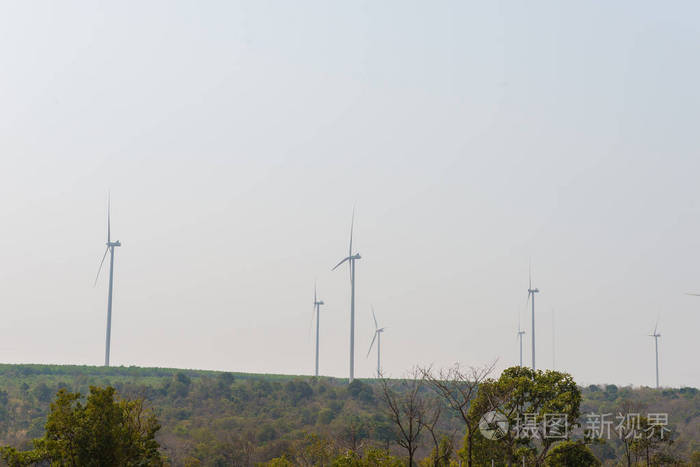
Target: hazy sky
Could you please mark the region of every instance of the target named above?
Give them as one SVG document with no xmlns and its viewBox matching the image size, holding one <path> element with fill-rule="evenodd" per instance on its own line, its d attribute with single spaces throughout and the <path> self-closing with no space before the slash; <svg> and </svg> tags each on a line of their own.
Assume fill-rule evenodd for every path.
<svg viewBox="0 0 700 467">
<path fill-rule="evenodd" d="M 326 304 L 321 316 L 321 373 L 345 377 L 348 368 L 349 284 L 347 269 L 329 271 L 347 252 L 350 215 L 356 204 L 357 286 L 357 376 L 372 376 L 376 356 L 365 357 L 373 332 L 370 305 L 387 330 L 382 339 L 384 370 L 395 377 L 417 363 L 482 365 L 497 358 L 499 370 L 518 362 L 518 314 L 526 330 L 525 361 L 530 363 L 530 315 L 525 309 L 530 257 L 537 295 L 538 366 L 552 367 L 552 309 L 556 314 L 556 368 L 570 371 L 579 383 L 654 384 L 653 326 L 659 318 L 661 383 L 700 386 L 700 298 L 683 295 L 700 289 L 700 91 L 700 27 L 698 2 L 552 2 L 258 1 L 2 2 L 0 15 L 0 361 L 99 365 L 103 362 L 107 281 L 91 286 L 105 245 L 107 189 L 112 189 L 113 235 L 124 243 L 116 252 L 112 364 L 308 374 L 313 372 L 311 321 L 314 279 Z"/>
</svg>

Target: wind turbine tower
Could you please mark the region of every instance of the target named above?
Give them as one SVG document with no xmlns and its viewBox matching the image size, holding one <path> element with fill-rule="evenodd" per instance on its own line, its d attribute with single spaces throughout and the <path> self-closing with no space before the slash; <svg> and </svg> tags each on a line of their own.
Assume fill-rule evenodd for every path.
<svg viewBox="0 0 700 467">
<path fill-rule="evenodd" d="M 656 379 L 656 389 L 659 389 L 659 369 L 658 346 L 658 339 L 662 335 L 657 332 L 658 324 L 658 319 L 655 327 L 654 332 L 648 336 L 655 338 L 654 339 L 655 345 L 655 359 Z"/>
<path fill-rule="evenodd" d="M 349 382 L 351 383 L 354 379 L 354 345 L 355 315 L 355 261 L 361 259 L 360 253 L 353 254 L 352 246 L 354 222 L 354 209 L 351 222 L 350 239 L 348 256 L 341 260 L 337 265 L 331 269 L 334 270 L 344 263 L 348 261 L 350 272 L 351 292 L 350 315 L 350 345 L 349 368 Z"/>
<path fill-rule="evenodd" d="M 315 376 L 318 377 L 319 375 L 319 333 L 320 325 L 319 327 L 320 311 L 320 306 L 325 304 L 322 300 L 318 300 L 316 288 L 316 284 L 314 284 L 314 306 L 316 321 L 316 335 L 315 358 Z"/>
<path fill-rule="evenodd" d="M 540 292 L 538 288 L 532 288 L 531 270 L 530 268 L 528 295 L 528 299 L 531 299 L 532 307 L 532 327 L 531 331 L 532 335 L 532 369 L 534 370 L 536 369 L 535 350 L 535 294 Z"/>
<path fill-rule="evenodd" d="M 519 364 L 521 368 L 523 365 L 523 336 L 525 333 L 525 331 L 521 329 L 520 320 L 520 315 L 519 317 L 518 330 L 517 334 L 519 339 L 519 345 L 520 355 Z"/>
<path fill-rule="evenodd" d="M 108 211 L 107 236 L 106 249 L 98 269 L 94 285 L 96 285 L 106 257 L 108 252 L 110 254 L 109 279 L 107 314 L 106 341 L 105 348 L 105 366 L 109 366 L 110 358 L 111 334 L 112 301 L 113 293 L 114 254 L 114 248 L 122 246 L 119 240 L 112 242 L 111 239 L 111 201 L 108 196 Z"/>
<path fill-rule="evenodd" d="M 375 330 L 373 338 L 368 351 L 367 356 L 368 357 L 374 344 L 376 339 L 377 345 L 377 378 L 381 378 L 381 335 L 385 330 L 385 328 L 379 328 L 374 311 L 374 309 L 372 306 L 372 313 L 374 321 L 375 326 Z"/>
</svg>

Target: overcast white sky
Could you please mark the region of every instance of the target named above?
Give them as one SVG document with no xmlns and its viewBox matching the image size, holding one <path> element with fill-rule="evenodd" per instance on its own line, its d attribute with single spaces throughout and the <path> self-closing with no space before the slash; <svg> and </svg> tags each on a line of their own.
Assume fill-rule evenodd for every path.
<svg viewBox="0 0 700 467">
<path fill-rule="evenodd" d="M 373 332 L 370 304 L 387 330 L 381 343 L 385 370 L 396 377 L 416 363 L 482 365 L 497 358 L 499 370 L 516 363 L 518 313 L 527 332 L 525 362 L 530 362 L 530 319 L 525 307 L 529 258 L 533 262 L 537 301 L 538 366 L 552 367 L 552 309 L 556 314 L 556 367 L 571 372 L 579 383 L 654 384 L 653 338 L 647 337 L 659 317 L 661 383 L 700 386 L 700 299 L 683 295 L 700 289 L 700 131 L 700 29 L 697 2 L 407 2 L 255 1 L 2 2 L 0 19 L 0 362 L 102 364 L 106 315 L 106 275 L 95 289 L 91 285 L 104 248 L 106 192 L 112 189 L 114 237 L 124 242 L 116 253 L 112 364 L 304 374 L 313 373 L 311 320 L 314 279 L 322 299 L 321 371 L 326 375 L 346 376 L 349 326 L 348 270 L 329 271 L 346 254 L 351 208 L 357 205 L 356 246 L 363 258 L 357 265 L 357 376 L 372 376 L 375 357 L 364 358 Z"/>
</svg>

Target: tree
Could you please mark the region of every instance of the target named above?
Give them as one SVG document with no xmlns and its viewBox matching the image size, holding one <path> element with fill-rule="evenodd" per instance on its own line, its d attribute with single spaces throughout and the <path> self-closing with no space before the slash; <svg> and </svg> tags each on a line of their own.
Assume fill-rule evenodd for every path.
<svg viewBox="0 0 700 467">
<path fill-rule="evenodd" d="M 449 457 L 452 453 L 451 440 L 447 439 L 449 441 L 449 450 L 440 450 L 442 440 L 438 431 L 438 425 L 442 410 L 441 402 L 434 398 L 431 400 L 426 401 L 424 410 L 425 412 L 420 422 L 425 430 L 427 430 L 433 443 L 433 447 L 430 458 L 428 460 L 429 465 L 436 467 L 443 465 L 449 465 Z M 444 445 L 445 449 L 448 445 L 446 444 Z"/>
<path fill-rule="evenodd" d="M 294 446 L 294 451 L 293 458 L 295 465 L 300 466 L 318 466 L 329 465 L 336 453 L 337 449 L 329 440 L 314 434 L 308 434 L 305 439 Z"/>
<path fill-rule="evenodd" d="M 632 449 L 633 442 L 640 434 L 638 431 L 640 427 L 635 426 L 634 419 L 627 418 L 627 423 L 619 423 L 616 429 L 622 448 L 622 454 L 627 467 L 631 467 L 633 464 L 632 456 L 634 453 Z M 641 413 L 642 407 L 639 403 L 629 400 L 622 400 L 617 414 L 627 417 L 631 414 L 637 414 Z M 605 442 L 602 439 L 598 442 Z"/>
<path fill-rule="evenodd" d="M 447 436 L 443 436 L 438 445 L 433 448 L 429 457 L 422 460 L 421 462 L 421 466 L 426 467 L 450 467 L 452 458 L 454 451 L 453 439 Z"/>
<path fill-rule="evenodd" d="M 266 467 L 286 467 L 310 465 L 317 466 L 350 467 L 403 467 L 403 462 L 399 459 L 391 455 L 388 451 L 370 447 L 365 450 L 363 455 L 351 450 L 336 456 L 331 460 L 325 460 L 310 464 L 301 463 L 299 458 L 295 457 L 291 460 L 285 455 L 271 460 L 260 465 Z"/>
<path fill-rule="evenodd" d="M 647 466 L 652 465 L 661 465 L 662 463 L 674 463 L 666 457 L 670 457 L 668 453 L 662 451 L 673 443 L 672 433 L 667 432 L 665 426 L 660 426 L 656 425 L 647 417 L 640 417 L 639 429 L 640 436 L 632 441 L 631 446 L 631 450 L 640 457 L 644 458 Z"/>
<path fill-rule="evenodd" d="M 424 378 L 449 407 L 461 417 L 466 426 L 466 434 L 467 462 L 468 466 L 472 467 L 472 458 L 473 436 L 478 427 L 479 418 L 474 418 L 473 414 L 470 414 L 471 405 L 477 394 L 477 390 L 481 382 L 485 380 L 493 369 L 494 364 L 481 368 L 471 368 L 466 370 L 456 363 L 453 367 L 441 370 L 436 374 L 429 368 L 421 370 Z"/>
<path fill-rule="evenodd" d="M 339 443 L 352 451 L 358 451 L 364 442 L 370 435 L 369 429 L 370 423 L 366 416 L 350 415 L 336 421 L 336 430 L 335 434 L 336 438 Z"/>
<path fill-rule="evenodd" d="M 496 443 L 504 449 L 505 463 L 515 462 L 520 454 L 516 454 L 518 448 L 525 448 L 533 457 L 533 462 L 540 466 L 554 443 L 569 439 L 571 430 L 577 423 L 580 413 L 581 393 L 570 374 L 550 370 L 544 371 L 517 366 L 504 370 L 498 380 L 487 380 L 480 386 L 478 396 L 472 405 L 470 413 L 472 420 L 478 420 L 486 412 L 495 411 L 505 419 L 510 427 Z M 560 422 L 558 426 L 549 425 L 552 420 Z M 530 432 L 522 428 L 529 425 Z"/>
<path fill-rule="evenodd" d="M 583 467 L 600 466 L 601 464 L 586 445 L 580 442 L 566 440 L 554 446 L 547 457 L 546 465 L 554 467 L 562 466 L 573 467 Z"/>
<path fill-rule="evenodd" d="M 87 401 L 83 404 L 79 393 L 70 393 L 63 389 L 58 392 L 55 401 L 51 403 L 43 437 L 33 441 L 34 449 L 30 451 L 20 452 L 10 446 L 2 448 L 0 455 L 11 466 L 24 466 L 43 461 L 69 466 L 110 466 L 163 465 L 164 460 L 159 451 L 159 445 L 155 439 L 155 434 L 161 428 L 152 412 L 146 410 L 142 400 L 116 400 L 114 387 L 100 388 L 91 386 Z"/>
<path fill-rule="evenodd" d="M 423 379 L 420 375 L 418 370 L 414 370 L 408 378 L 391 382 L 385 378 L 381 378 L 382 394 L 388 408 L 388 416 L 395 426 L 397 433 L 396 442 L 407 451 L 409 467 L 413 467 L 415 452 L 418 447 L 418 441 L 425 423 L 425 402 L 423 397 L 420 393 L 423 386 Z"/>
<path fill-rule="evenodd" d="M 499 441 L 487 439 L 481 434 L 480 429 L 474 433 L 472 440 L 472 461 L 475 465 L 480 466 L 490 465 L 492 460 L 507 459 L 506 448 Z M 468 458 L 466 434 L 465 437 L 464 447 L 458 451 L 458 457 L 466 462 Z"/>
</svg>

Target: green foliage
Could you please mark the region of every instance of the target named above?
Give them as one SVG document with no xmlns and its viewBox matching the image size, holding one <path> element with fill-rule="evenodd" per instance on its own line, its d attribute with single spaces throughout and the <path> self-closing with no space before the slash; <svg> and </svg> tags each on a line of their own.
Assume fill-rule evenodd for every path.
<svg viewBox="0 0 700 467">
<path fill-rule="evenodd" d="M 401 467 L 405 464 L 397 457 L 392 455 L 386 450 L 374 448 L 369 448 L 365 450 L 362 462 L 358 465 L 370 467 L 372 466 L 385 467 Z"/>
<path fill-rule="evenodd" d="M 290 461 L 283 455 L 284 456 L 278 458 L 274 458 L 267 462 L 263 464 L 264 466 L 269 467 L 294 467 L 294 464 Z"/>
<path fill-rule="evenodd" d="M 508 450 L 506 446 L 501 442 L 484 438 L 480 431 L 477 430 L 474 435 L 472 441 L 472 460 L 474 464 L 479 466 L 484 465 L 490 465 L 492 459 L 506 459 Z M 458 451 L 459 458 L 465 463 L 468 461 L 468 454 L 465 441 L 463 448 Z"/>
<path fill-rule="evenodd" d="M 32 395 L 40 402 L 47 402 L 51 401 L 52 397 L 53 397 L 54 393 L 53 389 L 46 384 L 42 382 L 35 386 L 32 390 Z"/>
<path fill-rule="evenodd" d="M 673 444 L 673 437 L 672 433 L 667 433 L 651 425 L 648 417 L 640 417 L 640 431 L 644 434 L 631 442 L 631 448 L 633 452 L 646 461 L 647 465 L 658 465 L 673 464 L 677 459 L 669 453 L 665 452 L 665 448 Z"/>
<path fill-rule="evenodd" d="M 374 399 L 374 392 L 372 388 L 367 384 L 356 378 L 353 382 L 348 385 L 347 391 L 351 398 L 359 400 L 364 402 L 371 403 Z"/>
<path fill-rule="evenodd" d="M 4 450 L 22 465 L 30 463 L 27 457 L 36 454 L 31 439 L 44 437 L 50 402 L 40 402 L 36 396 L 45 389 L 37 389 L 43 382 L 54 396 L 60 387 L 67 387 L 66 393 L 76 392 L 87 393 L 90 385 L 104 387 L 108 380 L 122 398 L 146 400 L 155 412 L 162 427 L 157 436 L 171 465 L 248 466 L 283 456 L 294 465 L 331 465 L 327 463 L 305 464 L 300 456 L 314 451 L 311 432 L 320 440 L 316 450 L 327 449 L 328 457 L 335 459 L 352 446 L 354 437 L 356 454 L 347 456 L 343 461 L 364 460 L 375 447 L 388 454 L 402 452 L 396 443 L 396 428 L 386 417 L 380 386 L 375 380 L 356 380 L 351 386 L 341 379 L 181 370 L 157 368 L 38 365 L 0 365 L 0 444 L 15 446 Z M 608 392 L 603 385 L 596 390 L 588 386 L 581 389 L 581 413 L 618 413 L 622 401 L 634 401 L 640 403 L 640 412 L 667 412 L 675 434 L 673 445 L 662 445 L 650 454 L 650 462 L 669 455 L 690 461 L 693 450 L 698 450 L 700 393 L 694 388 L 670 389 L 668 394 L 649 388 L 634 389 L 620 386 Z M 438 441 L 445 434 L 456 434 L 455 452 L 463 446 L 464 422 L 446 412 L 438 427 Z M 622 460 L 622 446 L 614 440 L 589 447 L 599 459 L 614 465 Z M 532 466 L 542 450 L 532 445 L 513 443 L 513 455 L 520 465 L 521 454 L 525 455 L 527 464 Z M 434 446 L 431 437 L 425 434 L 415 457 L 425 460 L 433 455 Z M 490 384 L 484 383 L 479 388 L 480 393 L 488 390 Z M 485 458 L 493 447 L 484 445 Z M 637 463 L 645 460 L 637 455 Z"/>
<path fill-rule="evenodd" d="M 556 444 L 551 450 L 546 459 L 546 466 L 551 467 L 589 467 L 601 465 L 600 461 L 596 458 L 588 447 L 584 443 L 567 440 Z"/>
<path fill-rule="evenodd" d="M 516 366 L 504 370 L 498 380 L 488 380 L 480 386 L 478 395 L 471 408 L 470 415 L 477 421 L 484 413 L 495 410 L 505 417 L 510 427 L 515 427 L 522 422 L 525 416 L 534 416 L 538 426 L 542 426 L 547 414 L 557 414 L 566 418 L 568 426 L 566 437 L 570 435 L 570 430 L 578 423 L 582 397 L 580 391 L 570 374 L 550 370 L 544 371 Z M 537 443 L 526 437 L 519 437 L 514 430 L 510 430 L 500 439 L 496 441 L 481 439 L 473 449 L 479 450 L 482 462 L 487 460 L 483 456 L 513 461 L 517 461 L 516 450 L 520 447 L 529 447 L 535 454 L 535 463 L 541 463 L 546 455 L 548 450 L 558 439 L 549 437 L 541 432 Z"/>
<path fill-rule="evenodd" d="M 368 416 L 351 414 L 343 417 L 336 422 L 335 434 L 338 440 L 348 449 L 353 451 L 357 450 L 364 440 L 368 439 L 370 435 L 370 421 Z"/>
<path fill-rule="evenodd" d="M 261 464 L 266 467 L 311 466 L 356 467 L 404 467 L 404 462 L 392 455 L 386 450 L 369 447 L 361 453 L 349 449 L 340 453 L 335 445 L 329 440 L 310 434 L 303 442 L 298 444 L 293 450 L 293 454 L 285 454 Z"/>
<path fill-rule="evenodd" d="M 331 465 L 334 467 L 402 467 L 406 464 L 398 458 L 390 454 L 386 451 L 373 448 L 365 450 L 364 456 L 360 456 L 357 452 L 349 451 L 335 458 Z"/>
<path fill-rule="evenodd" d="M 440 442 L 437 449 L 433 448 L 429 457 L 421 460 L 420 465 L 424 467 L 449 467 L 454 454 L 454 448 L 452 440 L 445 435 Z M 466 456 L 466 452 L 462 449 L 458 454 L 463 461 Z"/>
<path fill-rule="evenodd" d="M 692 467 L 700 467 L 700 450 L 696 450 L 691 454 L 690 461 Z"/>
<path fill-rule="evenodd" d="M 91 387 L 89 395 L 85 404 L 81 403 L 79 393 L 70 393 L 61 389 L 52 403 L 45 427 L 45 436 L 33 441 L 34 447 L 32 451 L 20 452 L 11 447 L 4 447 L 1 452 L 2 457 L 9 465 L 16 466 L 27 465 L 40 461 L 49 461 L 56 465 L 89 466 L 113 466 L 162 465 L 163 461 L 155 435 L 160 426 L 153 415 L 145 411 L 141 400 L 128 401 L 124 400 L 115 400 L 115 390 L 111 387 L 104 388 Z"/>
</svg>

